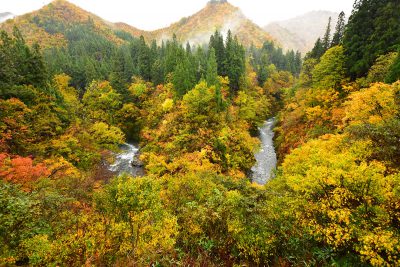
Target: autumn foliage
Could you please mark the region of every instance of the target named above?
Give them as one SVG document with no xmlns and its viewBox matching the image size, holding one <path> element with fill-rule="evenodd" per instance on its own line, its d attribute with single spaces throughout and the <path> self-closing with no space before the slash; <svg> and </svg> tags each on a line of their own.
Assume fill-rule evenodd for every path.
<svg viewBox="0 0 400 267">
<path fill-rule="evenodd" d="M 23 33 L 32 32 L 47 48 L 42 51 L 35 45 L 27 44 L 18 28 L 12 34 L 0 33 L 0 215 L 0 265 L 47 266 L 354 266 L 400 266 L 400 83 L 397 79 L 398 55 L 394 47 L 385 47 L 367 72 L 364 65 L 351 69 L 350 74 L 360 68 L 367 74 L 357 79 L 349 75 L 348 62 L 356 61 L 341 40 L 331 46 L 329 30 L 306 57 L 301 69 L 301 56 L 290 51 L 285 54 L 271 42 L 246 50 L 231 33 L 225 38 L 217 31 L 210 37 L 210 47 L 183 47 L 176 37 L 160 46 L 155 41 L 150 45 L 126 32 L 110 31 L 101 19 L 91 16 L 62 0 L 57 0 L 42 10 L 16 19 Z M 251 182 L 251 171 L 259 145 L 258 128 L 267 118 L 276 116 L 275 145 L 280 160 L 274 178 L 262 186 Z M 126 140 L 138 142 L 146 176 L 132 178 L 128 173 L 114 178 L 106 168 Z M 357 1 L 350 23 L 356 24 L 365 3 L 391 14 L 392 0 L 385 9 L 379 1 Z M 400 28 L 396 20 L 390 20 L 391 32 Z M 197 24 L 196 17 L 180 23 Z M 217 3 L 226 11 L 231 8 L 227 3 Z"/>
<path fill-rule="evenodd" d="M 10 157 L 9 155 L 2 153 L 0 156 L 0 176 L 3 180 L 14 183 L 18 184 L 27 185 L 30 183 L 35 182 L 37 179 L 46 177 L 50 175 L 49 171 L 46 167 L 44 163 L 40 163 L 36 164 L 33 162 L 32 158 L 28 157 L 19 157 L 21 156 Z"/>
</svg>

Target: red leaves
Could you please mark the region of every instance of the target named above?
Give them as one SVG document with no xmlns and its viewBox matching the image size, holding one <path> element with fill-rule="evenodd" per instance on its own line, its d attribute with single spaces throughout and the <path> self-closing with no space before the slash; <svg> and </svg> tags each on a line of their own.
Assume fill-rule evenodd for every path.
<svg viewBox="0 0 400 267">
<path fill-rule="evenodd" d="M 6 181 L 20 184 L 25 185 L 42 177 L 50 176 L 50 172 L 43 163 L 34 164 L 34 163 L 31 157 L 21 157 L 19 156 L 11 157 L 7 154 L 3 153 L 0 153 L 0 177 Z"/>
</svg>

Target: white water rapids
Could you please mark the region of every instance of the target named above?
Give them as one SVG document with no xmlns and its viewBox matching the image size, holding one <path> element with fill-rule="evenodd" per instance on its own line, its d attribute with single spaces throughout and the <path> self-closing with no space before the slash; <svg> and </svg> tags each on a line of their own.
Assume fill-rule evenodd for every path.
<svg viewBox="0 0 400 267">
<path fill-rule="evenodd" d="M 255 155 L 256 163 L 252 168 L 252 181 L 259 184 L 264 185 L 267 181 L 273 177 L 273 171 L 275 170 L 277 163 L 277 158 L 274 147 L 273 140 L 274 134 L 273 130 L 275 119 L 273 118 L 265 122 L 263 126 L 259 128 L 261 146 L 259 151 Z M 139 151 L 139 147 L 135 145 L 126 143 L 120 146 L 121 151 L 116 154 L 114 163 L 108 166 L 108 170 L 119 175 L 126 173 L 126 174 L 134 176 L 143 176 L 144 172 L 143 167 L 138 159 Z"/>
<path fill-rule="evenodd" d="M 259 130 L 260 134 L 261 147 L 259 151 L 255 155 L 256 160 L 256 164 L 252 168 L 252 181 L 259 184 L 264 185 L 267 181 L 273 177 L 273 171 L 275 170 L 277 163 L 277 158 L 274 147 L 273 140 L 274 135 L 273 128 L 275 120 L 276 119 L 272 118 L 267 121 L 264 124 Z"/>
<path fill-rule="evenodd" d="M 124 173 L 135 176 L 142 176 L 143 174 L 143 167 L 141 166 L 134 165 L 134 162 L 135 158 L 137 159 L 139 151 L 139 147 L 132 144 L 130 144 L 126 143 L 120 146 L 121 152 L 117 154 L 116 153 L 115 162 L 107 167 L 109 170 L 120 175 Z"/>
</svg>

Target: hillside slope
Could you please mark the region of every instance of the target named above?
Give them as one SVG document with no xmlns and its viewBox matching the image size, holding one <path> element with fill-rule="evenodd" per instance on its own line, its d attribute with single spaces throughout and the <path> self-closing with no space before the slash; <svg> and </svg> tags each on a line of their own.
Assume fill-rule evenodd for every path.
<svg viewBox="0 0 400 267">
<path fill-rule="evenodd" d="M 288 50 L 300 51 L 303 54 L 307 52 L 309 48 L 309 46 L 306 41 L 297 34 L 292 32 L 276 23 L 272 23 L 264 27 L 265 32 L 266 31 L 277 40 L 281 44 L 283 49 Z"/>
<path fill-rule="evenodd" d="M 36 11 L 17 17 L 13 20 L 9 20 L 0 25 L 1 29 L 11 32 L 14 26 L 18 26 L 28 43 L 38 42 L 42 47 L 61 46 L 66 45 L 66 40 L 65 35 L 72 26 L 78 24 L 90 24 L 96 32 L 116 43 L 123 43 L 127 33 L 136 37 L 143 35 L 147 41 L 157 40 L 160 44 L 162 40 L 171 39 L 175 32 L 178 40 L 184 43 L 189 42 L 192 44 L 203 44 L 208 43 L 210 35 L 219 30 L 225 35 L 229 29 L 237 36 L 242 44 L 261 46 L 266 40 L 272 40 L 272 37 L 261 28 L 245 17 L 239 8 L 233 6 L 225 1 L 212 1 L 207 4 L 206 7 L 190 17 L 184 18 L 166 28 L 153 31 L 144 31 L 131 26 L 125 23 L 111 23 L 64 0 L 56 0 Z"/>
<path fill-rule="evenodd" d="M 333 31 L 337 21 L 338 13 L 327 11 L 313 11 L 291 19 L 271 23 L 262 28 L 268 32 L 280 43 L 281 43 L 284 49 L 289 49 L 298 50 L 304 54 L 310 50 L 311 50 L 316 40 L 324 34 L 330 16 L 332 20 L 331 26 Z"/>
<path fill-rule="evenodd" d="M 169 38 L 175 33 L 178 39 L 179 40 L 184 43 L 188 42 L 192 44 L 199 44 L 208 43 L 210 35 L 219 30 L 225 36 L 229 28 L 235 36 L 236 34 L 238 38 L 245 46 L 253 45 L 260 46 L 266 41 L 274 39 L 261 28 L 245 17 L 239 8 L 235 7 L 226 1 L 211 1 L 203 9 L 191 16 L 180 20 L 181 21 L 171 24 L 169 27 L 157 30 L 150 33 L 150 37 L 159 41 Z"/>
<path fill-rule="evenodd" d="M 10 33 L 15 25 L 18 27 L 22 33 L 28 44 L 36 42 L 40 44 L 42 47 L 61 46 L 66 45 L 66 40 L 65 36 L 70 28 L 77 24 L 86 24 L 91 26 L 95 32 L 116 43 L 122 43 L 123 39 L 118 36 L 117 31 L 119 30 L 117 26 L 110 22 L 106 21 L 101 18 L 74 5 L 64 0 L 56 0 L 51 3 L 36 11 L 22 15 L 1 24 L 0 28 L 5 30 Z"/>
<path fill-rule="evenodd" d="M 4 13 L 0 13 L 0 23 L 1 23 L 5 21 L 14 17 L 14 14 L 13 14 L 9 12 L 2 12 Z"/>
</svg>

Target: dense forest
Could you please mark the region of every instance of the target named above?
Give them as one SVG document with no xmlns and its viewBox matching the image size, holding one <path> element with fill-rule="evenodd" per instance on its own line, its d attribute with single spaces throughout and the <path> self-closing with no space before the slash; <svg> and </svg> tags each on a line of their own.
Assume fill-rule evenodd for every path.
<svg viewBox="0 0 400 267">
<path fill-rule="evenodd" d="M 211 36 L 207 45 L 195 46 L 180 43 L 175 36 L 164 42 L 148 42 L 120 29 L 113 32 L 119 41 L 112 40 L 96 29 L 94 20 L 72 23 L 60 23 L 48 18 L 33 18 L 50 34 L 64 34 L 66 43 L 61 46 L 28 44 L 19 28 L 0 33 L 0 265 L 11 266 L 330 266 L 400 266 L 400 3 L 396 0 L 357 0 L 348 21 L 341 12 L 336 26 L 328 24 L 325 35 L 316 41 L 314 48 L 304 56 L 294 51 L 285 52 L 273 42 L 265 42 L 263 46 L 245 46 L 229 31 L 224 35 L 218 30 Z M 260 146 L 257 129 L 269 117 L 277 117 L 275 142 L 279 163 L 273 179 L 262 186 L 251 182 L 251 168 L 255 162 L 254 154 Z M 138 141 L 146 174 L 142 177 L 104 175 L 103 164 L 112 161 L 121 144 L 128 141 Z"/>
</svg>

